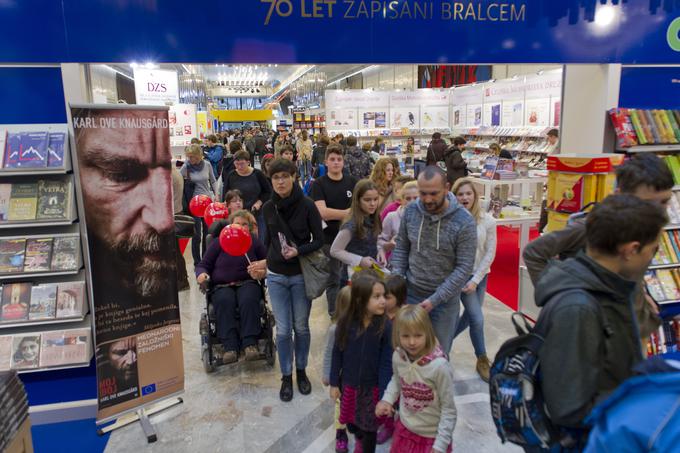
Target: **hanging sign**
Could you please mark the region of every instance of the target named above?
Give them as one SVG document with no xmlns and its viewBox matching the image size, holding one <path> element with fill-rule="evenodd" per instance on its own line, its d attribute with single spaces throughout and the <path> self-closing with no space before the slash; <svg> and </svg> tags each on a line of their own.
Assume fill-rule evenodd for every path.
<svg viewBox="0 0 680 453">
<path fill-rule="evenodd" d="M 82 188 L 83 204 L 82 208 L 88 243 L 87 262 L 92 284 L 90 290 L 94 308 L 98 401 L 97 419 L 101 422 L 159 399 L 173 395 L 183 390 L 184 380 L 182 341 L 175 261 L 176 241 L 174 227 L 168 108 L 96 106 L 71 106 L 77 157 L 74 164 Z"/>
<path fill-rule="evenodd" d="M 135 90 L 137 105 L 154 105 L 163 106 L 175 104 L 179 102 L 178 89 L 178 79 L 176 71 L 155 69 L 138 68 L 134 68 Z"/>
</svg>

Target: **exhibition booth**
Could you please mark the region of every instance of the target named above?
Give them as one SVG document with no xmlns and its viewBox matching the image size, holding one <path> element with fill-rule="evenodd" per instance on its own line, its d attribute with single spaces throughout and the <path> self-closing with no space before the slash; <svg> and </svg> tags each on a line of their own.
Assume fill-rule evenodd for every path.
<svg viewBox="0 0 680 453">
<path fill-rule="evenodd" d="M 412 172 L 425 153 L 432 133 L 467 138 L 465 157 L 488 204 L 498 199 L 499 253 L 490 275 L 489 292 L 508 306 L 534 317 L 533 290 L 522 264 L 521 250 L 536 234 L 549 174 L 548 155 L 654 152 L 667 156 L 680 151 L 672 140 L 622 147 L 607 112 L 616 108 L 680 110 L 680 11 L 645 0 L 622 2 L 526 2 L 444 1 L 355 2 L 277 0 L 233 3 L 199 0 L 191 6 L 214 18 L 229 18 L 226 27 L 201 27 L 200 34 L 188 24 L 183 2 L 121 2 L 68 0 L 41 5 L 45 23 L 38 34 L 26 36 L 23 26 L 35 20 L 35 5 L 25 2 L 0 5 L 0 104 L 0 279 L 3 285 L 0 324 L 0 370 L 16 369 L 27 397 L 16 411 L 17 429 L 27 420 L 64 442 L 50 427 L 64 424 L 64 432 L 83 438 L 89 448 L 103 450 L 107 438 L 96 436 L 111 421 L 119 426 L 140 421 L 150 441 L 155 438 L 147 416 L 179 403 L 187 375 L 201 359 L 182 350 L 182 334 L 197 336 L 196 325 L 184 326 L 174 279 L 162 282 L 135 279 L 125 267 L 144 258 L 112 241 L 117 223 L 133 224 L 145 201 L 154 206 L 154 222 L 172 222 L 169 181 L 154 180 L 154 190 L 128 186 L 137 168 L 145 148 L 131 143 L 160 143 L 178 160 L 189 141 L 246 122 L 285 124 L 292 130 L 356 136 L 360 145 L 381 139 L 382 153 L 397 157 L 404 172 Z M 298 106 L 288 121 L 277 117 L 274 102 L 308 72 L 326 72 L 319 105 Z M 274 87 L 254 78 L 247 93 L 237 93 L 217 76 L 237 65 L 255 65 L 285 74 Z M 413 67 L 409 82 L 372 83 L 363 72 L 397 65 Z M 488 67 L 487 75 L 458 85 L 438 71 L 447 65 Z M 516 164 L 509 173 L 499 166 L 487 167 L 492 142 L 511 152 Z M 115 375 L 115 355 L 136 357 L 134 381 Z M 174 260 L 174 238 L 153 238 L 170 247 L 155 249 L 159 262 Z M 663 303 L 670 314 L 679 308 L 680 292 Z M 658 263 L 656 272 L 680 267 L 676 259 Z M 103 70 L 115 95 L 94 79 Z M 548 143 L 547 132 L 559 130 L 559 146 Z M 217 99 L 249 98 L 233 108 Z M 115 148 L 125 156 L 107 160 L 107 149 Z M 22 356 L 27 343 L 34 343 L 39 352 Z M 352 86 L 348 80 L 358 75 L 362 86 Z M 88 154 L 90 149 L 100 150 L 106 158 Z M 47 445 L 33 436 L 36 447 Z"/>
</svg>

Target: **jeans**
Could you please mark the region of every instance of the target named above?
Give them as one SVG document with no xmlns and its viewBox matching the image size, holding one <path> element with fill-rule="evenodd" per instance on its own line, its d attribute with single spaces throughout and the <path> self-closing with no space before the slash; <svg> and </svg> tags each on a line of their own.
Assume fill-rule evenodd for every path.
<svg viewBox="0 0 680 453">
<path fill-rule="evenodd" d="M 459 295 L 455 295 L 451 300 L 445 301 L 433 308 L 430 312 L 430 317 L 434 330 L 436 336 L 443 351 L 448 355 L 450 353 L 460 309 Z M 431 294 L 417 294 L 409 287 L 407 295 L 407 304 L 418 304 L 429 297 Z"/>
<path fill-rule="evenodd" d="M 461 293 L 461 301 L 465 309 L 463 314 L 458 320 L 457 327 L 454 335 L 454 339 L 469 326 L 470 328 L 470 336 L 476 356 L 479 357 L 486 354 L 483 325 L 484 323 L 482 308 L 487 286 L 487 276 L 485 276 L 479 284 L 474 292 L 469 294 Z"/>
<path fill-rule="evenodd" d="M 193 217 L 194 221 L 194 234 L 192 238 L 192 255 L 195 267 L 201 260 L 202 255 L 205 251 L 206 243 L 206 238 L 208 227 L 203 218 L 197 217 Z"/>
<path fill-rule="evenodd" d="M 224 347 L 225 351 L 237 351 L 241 348 L 256 345 L 257 339 L 261 332 L 260 315 L 260 309 L 261 289 L 255 281 L 248 281 L 240 286 L 220 287 L 214 293 L 212 298 L 216 321 L 216 332 Z"/>
<path fill-rule="evenodd" d="M 268 272 L 267 281 L 271 303 L 276 323 L 276 341 L 281 372 L 285 376 L 292 375 L 293 358 L 298 370 L 304 370 L 307 366 L 311 337 L 309 327 L 309 320 L 311 308 L 311 301 L 306 298 L 303 274 L 288 276 Z"/>
<path fill-rule="evenodd" d="M 335 307 L 337 296 L 341 288 L 345 286 L 347 280 L 346 273 L 346 266 L 340 261 L 330 256 L 330 244 L 324 244 L 323 249 L 324 254 L 330 259 L 329 266 L 329 278 L 327 283 L 326 294 L 328 309 L 328 314 L 332 317 L 335 312 Z"/>
</svg>

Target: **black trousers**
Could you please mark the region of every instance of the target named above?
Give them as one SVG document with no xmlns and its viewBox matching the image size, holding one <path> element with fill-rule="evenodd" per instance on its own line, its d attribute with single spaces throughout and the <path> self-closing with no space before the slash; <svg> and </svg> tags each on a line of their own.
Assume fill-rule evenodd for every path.
<svg viewBox="0 0 680 453">
<path fill-rule="evenodd" d="M 201 260 L 202 256 L 205 251 L 206 247 L 206 239 L 208 227 L 203 218 L 197 217 L 193 217 L 195 226 L 194 233 L 191 241 L 192 245 L 192 254 L 194 262 L 194 268 Z"/>
<path fill-rule="evenodd" d="M 212 297 L 213 306 L 216 319 L 216 326 L 217 336 L 221 341 L 226 351 L 239 351 L 239 345 L 243 348 L 255 345 L 261 332 L 260 311 L 261 287 L 254 281 L 248 281 L 239 286 L 221 287 L 216 290 Z"/>
<path fill-rule="evenodd" d="M 364 453 L 375 453 L 377 442 L 377 432 L 364 431 L 360 429 L 355 425 L 351 424 L 347 425 L 349 431 L 355 436 L 357 442 L 361 442 L 362 447 Z"/>
</svg>

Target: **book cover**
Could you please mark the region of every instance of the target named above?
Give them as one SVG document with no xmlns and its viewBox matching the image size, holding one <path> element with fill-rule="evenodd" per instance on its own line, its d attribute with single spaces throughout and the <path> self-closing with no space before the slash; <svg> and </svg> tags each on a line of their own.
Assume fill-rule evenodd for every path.
<svg viewBox="0 0 680 453">
<path fill-rule="evenodd" d="M 675 155 L 669 155 L 663 157 L 673 176 L 674 182 L 676 184 L 680 184 L 680 162 Z"/>
<path fill-rule="evenodd" d="M 26 239 L 0 239 L 0 273 L 15 273 L 22 272 L 24 263 Z"/>
<path fill-rule="evenodd" d="M 87 353 L 88 340 L 90 335 L 90 329 L 72 329 L 64 331 L 63 364 L 76 364 L 86 362 L 89 360 Z"/>
<path fill-rule="evenodd" d="M 668 300 L 680 300 L 680 291 L 675 283 L 670 270 L 666 269 L 659 269 L 656 273 L 659 280 L 663 288 L 663 291 L 666 296 Z"/>
<path fill-rule="evenodd" d="M 667 129 L 662 117 L 657 109 L 651 110 L 652 116 L 655 122 L 657 127 L 657 131 L 658 131 L 661 138 L 661 143 L 670 143 Z"/>
<path fill-rule="evenodd" d="M 491 106 L 491 125 L 494 126 L 500 126 L 501 118 L 501 106 L 500 104 L 496 104 Z"/>
<path fill-rule="evenodd" d="M 53 238 L 28 238 L 26 244 L 24 266 L 24 272 L 34 272 L 49 271 L 51 262 L 52 248 Z"/>
<path fill-rule="evenodd" d="M 633 124 L 627 109 L 620 109 L 621 111 L 620 116 L 621 114 L 621 119 L 626 136 L 626 141 L 631 144 L 628 146 L 633 146 L 638 145 L 638 141 L 635 132 Z"/>
<path fill-rule="evenodd" d="M 30 301 L 31 287 L 31 283 L 13 283 L 2 286 L 2 296 L 0 314 L 0 321 L 5 322 L 14 322 L 28 319 L 28 313 Z"/>
<path fill-rule="evenodd" d="M 6 147 L 7 131 L 3 129 L 1 130 L 0 131 L 0 168 L 2 168 L 4 163 L 4 159 Z"/>
<path fill-rule="evenodd" d="M 46 284 L 36 285 L 32 287 L 31 292 L 29 311 L 29 320 L 46 319 L 55 318 L 56 310 L 57 284 L 52 283 L 50 284 Z"/>
<path fill-rule="evenodd" d="M 4 168 L 18 168 L 21 143 L 22 139 L 22 132 L 13 132 L 7 134 L 5 149 Z"/>
<path fill-rule="evenodd" d="M 675 132 L 673 130 L 672 123 L 671 123 L 665 110 L 657 110 L 660 119 L 664 127 L 665 133 L 666 131 L 666 136 L 668 143 L 672 143 L 674 144 L 679 143 L 675 136 Z"/>
<path fill-rule="evenodd" d="M 79 263 L 79 249 L 80 245 L 78 236 L 66 236 L 54 238 L 51 266 L 51 271 L 56 271 L 77 270 Z"/>
<path fill-rule="evenodd" d="M 64 155 L 66 135 L 65 133 L 49 133 L 48 157 L 48 161 L 47 166 L 51 168 L 55 168 L 64 167 Z"/>
<path fill-rule="evenodd" d="M 647 124 L 649 125 L 650 131 L 653 137 L 653 143 L 658 144 L 663 143 L 659 133 L 655 122 L 652 115 L 651 110 L 640 110 L 644 115 L 646 119 Z"/>
<path fill-rule="evenodd" d="M 665 249 L 662 242 L 660 242 L 658 248 L 657 253 L 655 257 L 656 262 L 661 265 L 670 264 L 670 258 Z"/>
<path fill-rule="evenodd" d="M 16 183 L 12 185 L 9 208 L 8 220 L 12 221 L 25 220 L 35 220 L 36 218 L 38 188 L 37 183 Z"/>
<path fill-rule="evenodd" d="M 47 156 L 48 132 L 26 132 L 21 135 L 21 140 L 19 156 L 19 160 L 16 166 L 19 168 L 38 168 L 47 166 Z"/>
<path fill-rule="evenodd" d="M 38 204 L 36 217 L 40 220 L 49 219 L 64 219 L 68 218 L 71 198 L 71 183 L 67 180 L 40 180 L 38 183 Z"/>
<path fill-rule="evenodd" d="M 12 344 L 12 336 L 0 336 L 0 371 L 5 371 L 9 370 L 11 366 Z"/>
<path fill-rule="evenodd" d="M 675 140 L 673 143 L 678 143 L 680 140 L 680 128 L 677 123 L 673 114 L 671 110 L 661 110 L 661 112 L 664 116 L 664 120 L 667 122 L 667 126 L 672 135 Z"/>
<path fill-rule="evenodd" d="M 664 233 L 666 233 L 667 239 L 668 242 L 673 249 L 676 257 L 680 258 L 680 246 L 676 241 L 672 231 L 668 231 Z M 680 259 L 677 261 L 675 262 L 680 262 Z"/>
<path fill-rule="evenodd" d="M 13 335 L 13 348 L 11 369 L 20 369 L 37 368 L 39 365 L 41 338 L 41 334 L 28 334 L 24 335 Z"/>
<path fill-rule="evenodd" d="M 497 168 L 499 159 L 496 157 L 488 157 L 485 162 L 484 167 L 480 176 L 485 179 L 493 179 Z"/>
<path fill-rule="evenodd" d="M 680 263 L 680 261 L 677 256 L 674 249 L 671 244 L 667 235 L 663 234 L 661 237 L 662 244 L 670 260 L 670 264 L 676 263 Z"/>
<path fill-rule="evenodd" d="M 644 280 L 650 295 L 654 301 L 659 302 L 663 301 L 668 300 L 663 290 L 661 283 L 657 277 L 654 271 L 648 271 L 645 275 Z"/>
<path fill-rule="evenodd" d="M 641 124 L 635 109 L 627 109 L 632 122 L 639 144 L 643 145 L 648 144 Z"/>
<path fill-rule="evenodd" d="M 5 183 L 0 185 L 0 222 L 9 221 L 9 206 L 10 202 L 12 185 Z"/>
<path fill-rule="evenodd" d="M 558 173 L 555 180 L 554 200 L 548 200 L 548 206 L 552 205 L 556 211 L 563 212 L 576 213 L 584 206 L 583 202 L 584 198 L 584 175 L 580 174 Z"/>
<path fill-rule="evenodd" d="M 51 331 L 42 333 L 42 345 L 40 353 L 40 367 L 51 367 L 60 365 L 63 363 L 64 349 L 64 331 Z"/>
<path fill-rule="evenodd" d="M 642 127 L 643 133 L 644 133 L 647 144 L 654 144 L 654 138 L 649 124 L 646 116 L 642 110 L 636 109 L 635 110 L 636 115 Z"/>
<path fill-rule="evenodd" d="M 57 299 L 56 318 L 78 317 L 83 315 L 84 289 L 84 282 L 66 282 L 58 284 L 57 295 Z"/>
</svg>

